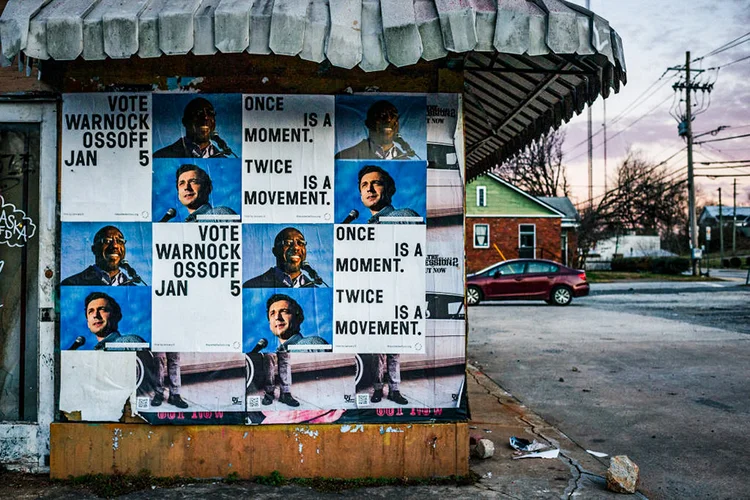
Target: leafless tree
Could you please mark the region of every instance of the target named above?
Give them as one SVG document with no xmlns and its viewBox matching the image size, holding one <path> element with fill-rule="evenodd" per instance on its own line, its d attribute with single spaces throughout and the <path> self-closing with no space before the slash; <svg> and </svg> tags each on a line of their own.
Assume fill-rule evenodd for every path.
<svg viewBox="0 0 750 500">
<path fill-rule="evenodd" d="M 650 163 L 637 152 L 630 152 L 618 168 L 614 187 L 583 210 L 581 223 L 578 233 L 579 261 L 576 265 L 583 267 L 587 253 L 597 242 L 612 236 L 629 232 L 650 235 L 661 235 L 673 245 L 684 245 L 687 240 L 686 234 L 687 224 L 686 181 L 669 173 L 663 165 Z M 680 250 L 673 246 L 671 250 Z"/>
<path fill-rule="evenodd" d="M 534 196 L 569 196 L 570 190 L 566 175 L 566 168 L 563 164 L 563 155 L 562 148 L 565 138 L 565 132 L 559 129 L 550 132 L 534 142 L 523 151 L 510 160 L 495 169 L 495 173 L 500 177 L 521 189 Z"/>
</svg>

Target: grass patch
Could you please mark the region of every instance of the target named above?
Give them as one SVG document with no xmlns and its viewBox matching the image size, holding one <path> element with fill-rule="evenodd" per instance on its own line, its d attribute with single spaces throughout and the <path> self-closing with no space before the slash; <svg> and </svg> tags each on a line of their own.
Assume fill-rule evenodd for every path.
<svg viewBox="0 0 750 500">
<path fill-rule="evenodd" d="M 286 478 L 277 470 L 266 476 L 256 476 L 250 482 L 267 486 L 278 487 L 291 484 L 312 488 L 321 492 L 335 492 L 368 487 L 393 486 L 447 485 L 465 486 L 475 484 L 480 478 L 476 473 L 472 472 L 465 476 L 452 476 L 440 478 L 427 478 L 423 479 L 407 478 L 359 478 L 355 479 L 315 478 Z M 190 484 L 209 482 L 216 482 L 216 480 L 201 480 L 176 476 L 168 478 L 155 477 L 146 469 L 134 475 L 117 472 L 110 474 L 92 474 L 60 480 L 53 482 L 84 489 L 102 498 L 111 498 L 139 491 L 160 488 L 170 488 Z M 232 472 L 223 480 L 227 484 L 235 484 L 243 482 L 237 472 Z"/>
</svg>

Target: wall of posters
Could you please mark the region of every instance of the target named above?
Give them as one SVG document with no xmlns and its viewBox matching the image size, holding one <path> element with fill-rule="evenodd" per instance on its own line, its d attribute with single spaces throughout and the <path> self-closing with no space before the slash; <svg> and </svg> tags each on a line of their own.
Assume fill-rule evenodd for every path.
<svg viewBox="0 0 750 500">
<path fill-rule="evenodd" d="M 89 363 L 85 351 L 134 351 L 106 368 L 136 385 L 130 396 L 133 412 L 152 424 L 341 422 L 451 420 L 466 418 L 464 386 L 465 350 L 463 240 L 463 143 L 460 95 L 285 95 L 150 93 L 67 94 L 63 97 L 60 332 L 65 377 L 61 381 L 67 411 L 75 411 L 77 394 L 87 394 L 87 384 L 102 398 L 101 377 L 77 377 L 75 367 L 105 365 Z M 123 386 L 112 397 L 122 398 Z"/>
</svg>

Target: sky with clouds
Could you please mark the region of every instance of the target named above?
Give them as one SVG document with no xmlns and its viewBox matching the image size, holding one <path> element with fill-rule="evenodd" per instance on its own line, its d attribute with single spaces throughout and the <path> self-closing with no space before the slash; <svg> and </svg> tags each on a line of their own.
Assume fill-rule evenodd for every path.
<svg viewBox="0 0 750 500">
<path fill-rule="evenodd" d="M 677 122 L 670 114 L 676 94 L 672 87 L 686 72 L 666 71 L 669 67 L 684 67 L 687 50 L 691 52 L 691 59 L 708 56 L 691 64 L 692 68 L 708 70 L 692 76 L 701 82 L 715 84 L 704 102 L 705 111 L 695 117 L 692 131 L 697 135 L 724 126 L 730 127 L 716 134 L 699 137 L 696 141 L 717 139 L 750 133 L 750 0 L 591 0 L 591 10 L 606 19 L 622 38 L 626 60 L 628 84 L 617 94 L 611 94 L 606 103 L 607 127 L 607 179 L 610 188 L 617 166 L 629 150 L 638 150 L 655 163 L 665 160 L 685 147 L 685 141 L 677 135 Z M 696 184 L 700 197 L 717 202 L 717 188 L 722 187 L 723 204 L 731 204 L 733 177 L 705 177 L 700 174 L 737 175 L 738 205 L 750 206 L 750 162 L 746 167 L 720 170 L 715 165 L 702 165 L 697 162 L 750 160 L 750 137 L 695 145 Z M 574 202 L 584 201 L 588 195 L 588 162 L 586 140 L 587 121 L 585 111 L 565 125 L 566 139 L 563 149 Z M 594 139 L 593 184 L 595 197 L 603 192 L 605 184 L 603 150 L 603 101 L 601 97 L 593 104 L 593 132 L 598 134 Z M 669 161 L 665 166 L 675 179 L 687 177 L 687 154 L 683 151 Z M 716 54 L 706 56 L 716 49 L 739 37 L 739 45 Z M 584 7 L 586 0 L 573 0 Z"/>
</svg>

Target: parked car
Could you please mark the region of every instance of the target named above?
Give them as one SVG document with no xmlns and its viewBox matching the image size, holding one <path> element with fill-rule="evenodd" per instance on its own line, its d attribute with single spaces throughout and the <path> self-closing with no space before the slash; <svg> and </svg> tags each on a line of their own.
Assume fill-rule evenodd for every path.
<svg viewBox="0 0 750 500">
<path fill-rule="evenodd" d="M 537 259 L 518 259 L 506 261 L 493 265 L 467 277 L 467 303 L 474 306 L 484 300 L 528 300 L 537 299 L 544 300 L 548 303 L 563 306 L 569 304 L 574 297 L 582 297 L 589 294 L 590 287 L 586 279 L 585 271 L 574 269 L 553 261 Z"/>
</svg>

